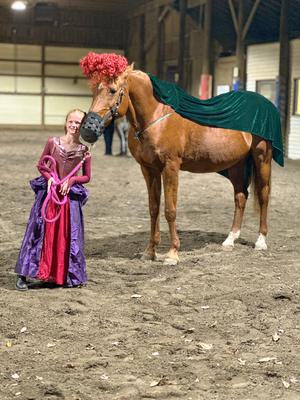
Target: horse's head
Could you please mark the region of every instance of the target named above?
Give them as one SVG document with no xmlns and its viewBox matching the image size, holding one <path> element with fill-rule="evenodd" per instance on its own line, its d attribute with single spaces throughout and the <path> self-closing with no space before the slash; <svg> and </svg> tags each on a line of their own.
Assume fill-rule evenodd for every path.
<svg viewBox="0 0 300 400">
<path fill-rule="evenodd" d="M 91 143 L 95 143 L 103 133 L 106 126 L 114 119 L 122 116 L 126 114 L 128 107 L 129 100 L 127 84 L 127 77 L 132 68 L 128 63 L 125 57 L 114 54 L 98 54 L 90 52 L 80 62 L 83 73 L 88 77 L 93 94 L 93 100 L 88 113 L 81 124 L 80 133 L 81 137 L 87 142 Z"/>
</svg>

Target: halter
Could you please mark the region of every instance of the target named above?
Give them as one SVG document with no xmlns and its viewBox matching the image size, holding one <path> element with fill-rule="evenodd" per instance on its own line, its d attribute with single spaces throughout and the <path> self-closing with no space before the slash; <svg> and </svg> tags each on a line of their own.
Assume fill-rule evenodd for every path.
<svg viewBox="0 0 300 400">
<path fill-rule="evenodd" d="M 119 116 L 118 111 L 121 104 L 124 93 L 124 88 L 122 87 L 120 91 L 117 99 L 113 106 L 109 108 L 109 111 L 102 117 L 99 116 L 98 113 L 93 112 L 89 112 L 84 118 L 81 125 L 80 129 L 80 133 L 84 140 L 88 142 L 93 142 L 90 137 L 91 132 L 95 134 L 97 139 L 103 134 L 105 127 L 106 122 L 110 119 L 114 119 Z"/>
<path fill-rule="evenodd" d="M 123 96 L 124 96 L 124 88 L 122 87 L 119 93 L 119 95 L 115 103 L 109 110 L 102 118 L 102 122 L 105 128 L 105 122 L 110 118 L 114 119 L 115 118 L 119 115 L 118 112 L 118 110 L 121 104 Z"/>
<path fill-rule="evenodd" d="M 47 167 L 49 171 L 48 171 L 53 179 L 53 181 L 51 185 L 47 195 L 43 203 L 42 207 L 41 212 L 43 219 L 47 222 L 55 222 L 59 218 L 61 213 L 61 209 L 60 208 L 54 218 L 50 219 L 47 218 L 47 211 L 48 205 L 51 200 L 57 205 L 61 206 L 65 204 L 68 199 L 67 195 L 63 196 L 62 200 L 59 199 L 57 192 L 57 187 L 66 181 L 74 175 L 80 169 L 86 158 L 89 154 L 88 151 L 83 158 L 71 172 L 67 176 L 60 180 L 57 173 L 56 165 L 56 161 L 51 155 L 45 155 L 40 162 L 45 163 L 50 160 L 51 164 L 50 167 Z"/>
</svg>

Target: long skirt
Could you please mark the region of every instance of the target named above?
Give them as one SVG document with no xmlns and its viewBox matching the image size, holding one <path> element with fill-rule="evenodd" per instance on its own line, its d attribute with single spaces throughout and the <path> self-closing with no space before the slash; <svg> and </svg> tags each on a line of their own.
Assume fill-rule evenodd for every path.
<svg viewBox="0 0 300 400">
<path fill-rule="evenodd" d="M 41 176 L 29 182 L 35 194 L 35 200 L 29 218 L 26 230 L 16 265 L 15 272 L 19 275 L 52 282 L 70 287 L 83 284 L 87 282 L 85 255 L 84 254 L 84 226 L 83 221 L 82 206 L 86 203 L 88 196 L 87 190 L 81 184 L 76 184 L 72 186 L 68 196 L 70 200 L 62 207 L 60 218 L 55 222 L 49 223 L 44 221 L 41 214 L 41 210 L 43 202 L 47 194 L 47 180 Z M 56 206 L 50 203 L 48 209 L 47 215 L 50 219 L 56 211 Z"/>
</svg>

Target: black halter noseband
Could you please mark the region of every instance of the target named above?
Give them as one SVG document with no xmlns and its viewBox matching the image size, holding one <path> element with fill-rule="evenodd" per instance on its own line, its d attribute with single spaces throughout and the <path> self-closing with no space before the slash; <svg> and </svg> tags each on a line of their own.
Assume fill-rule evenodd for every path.
<svg viewBox="0 0 300 400">
<path fill-rule="evenodd" d="M 92 112 L 87 113 L 82 122 L 80 129 L 80 134 L 83 139 L 88 143 L 92 143 L 96 142 L 103 133 L 107 122 L 109 119 L 114 120 L 119 115 L 118 110 L 121 104 L 124 93 L 124 88 L 121 88 L 119 95 L 115 103 L 102 118 L 98 113 Z"/>
</svg>

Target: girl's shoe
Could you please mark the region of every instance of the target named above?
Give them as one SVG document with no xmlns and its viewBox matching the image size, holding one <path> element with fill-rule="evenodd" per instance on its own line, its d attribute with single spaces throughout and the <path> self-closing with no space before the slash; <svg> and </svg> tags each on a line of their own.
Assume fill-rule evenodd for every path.
<svg viewBox="0 0 300 400">
<path fill-rule="evenodd" d="M 26 277 L 22 276 L 18 276 L 16 283 L 16 289 L 20 291 L 27 291 L 28 289 L 27 283 L 26 281 Z"/>
</svg>

